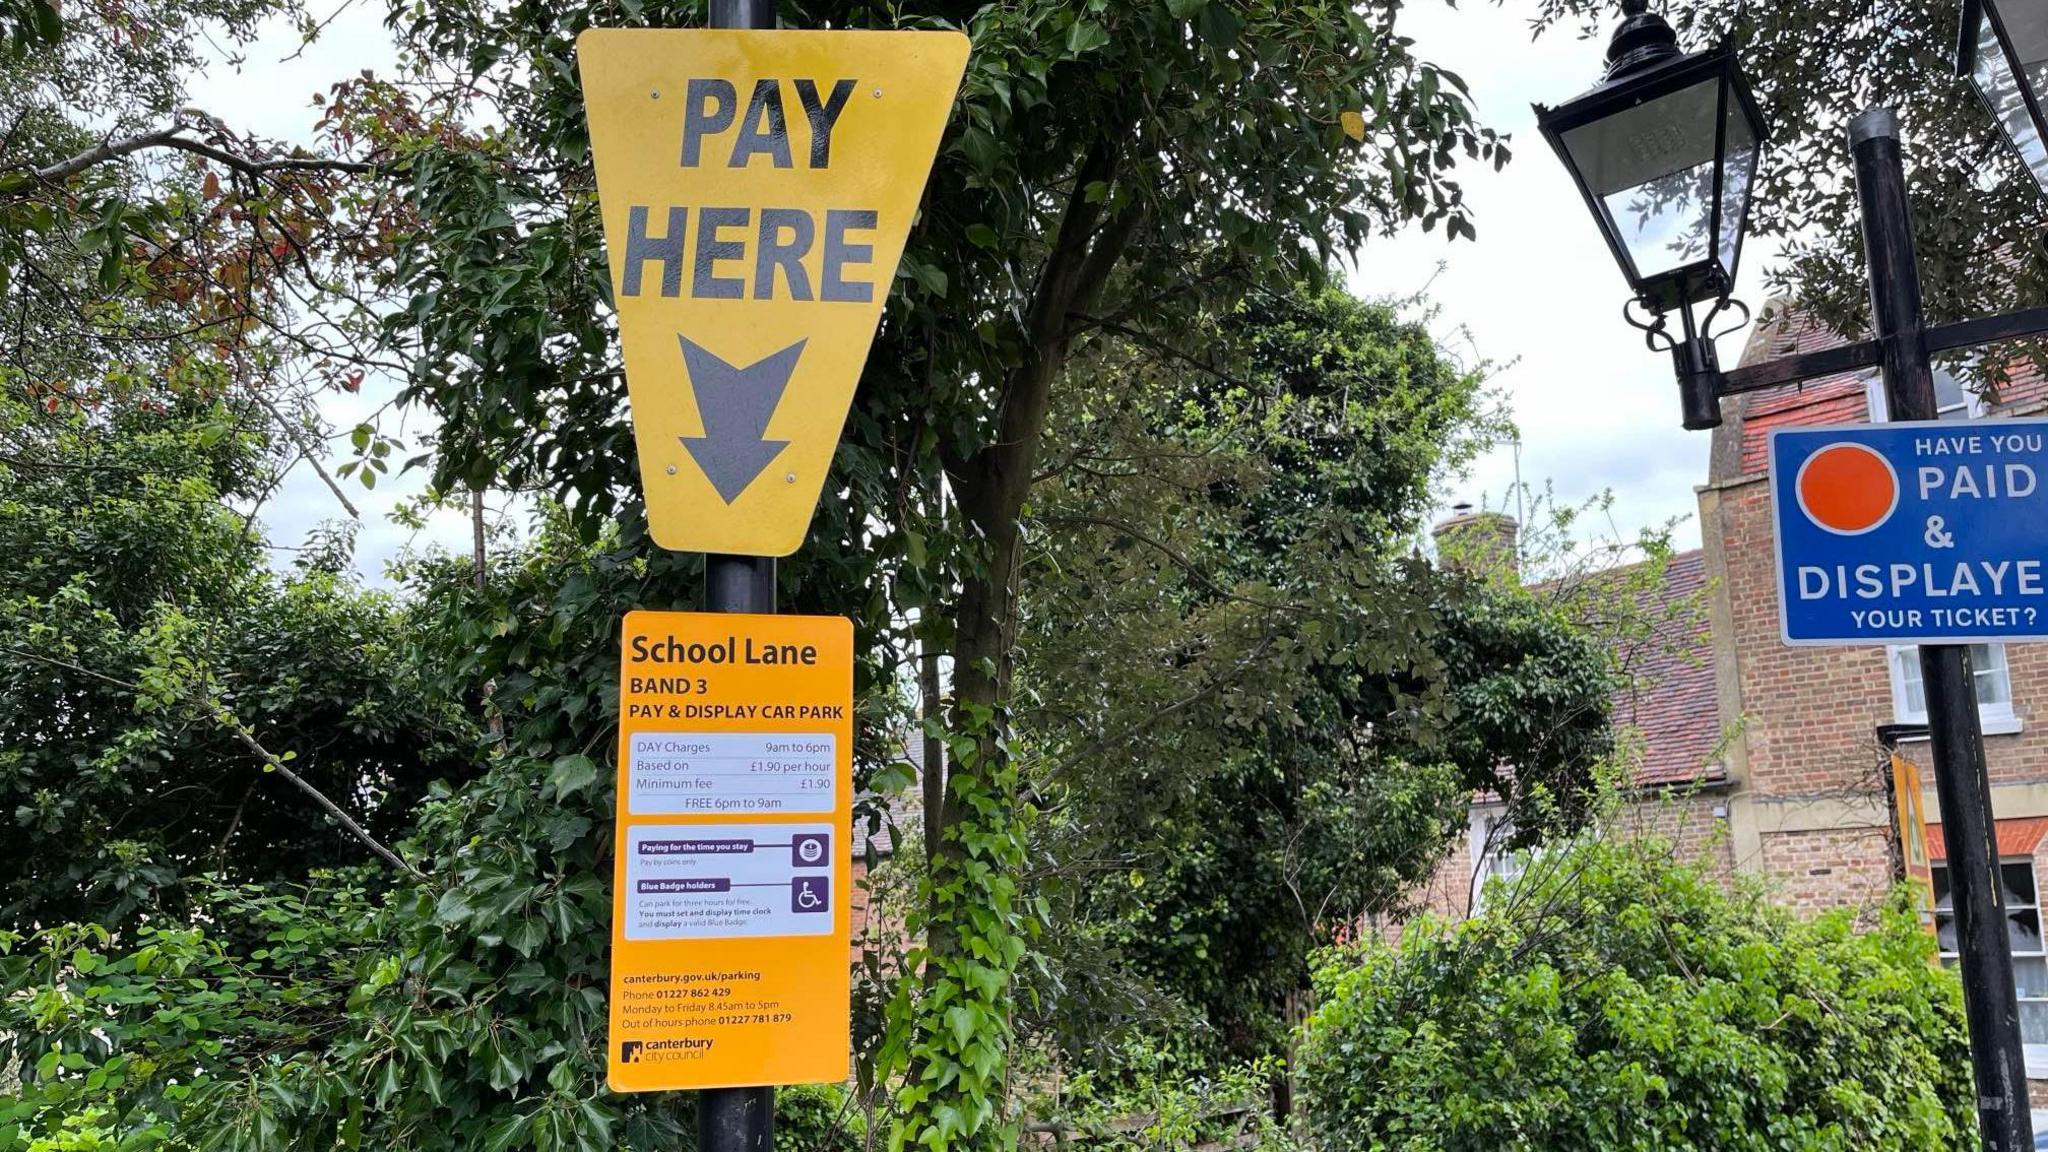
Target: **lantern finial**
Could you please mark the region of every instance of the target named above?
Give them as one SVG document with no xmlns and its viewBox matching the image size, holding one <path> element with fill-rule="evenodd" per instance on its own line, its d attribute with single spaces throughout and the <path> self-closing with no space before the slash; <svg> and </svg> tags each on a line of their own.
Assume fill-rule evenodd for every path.
<svg viewBox="0 0 2048 1152">
<path fill-rule="evenodd" d="M 1640 71 L 1679 54 L 1677 35 L 1661 15 L 1649 11 L 1648 0 L 1621 0 L 1623 19 L 1615 30 L 1606 55 L 1605 79 L 1611 80 Z"/>
</svg>

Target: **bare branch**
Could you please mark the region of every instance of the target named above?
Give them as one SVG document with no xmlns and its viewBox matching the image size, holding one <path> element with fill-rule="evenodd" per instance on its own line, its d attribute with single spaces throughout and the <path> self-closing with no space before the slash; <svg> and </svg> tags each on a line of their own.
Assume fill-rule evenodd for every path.
<svg viewBox="0 0 2048 1152">
<path fill-rule="evenodd" d="M 285 765 L 284 761 L 257 741 L 246 725 L 216 700 L 209 697 L 204 703 L 207 717 L 230 731 L 242 745 L 258 757 L 269 767 L 308 795 L 346 830 L 389 864 L 415 879 L 425 881 L 427 877 L 384 845 L 321 791 Z M 145 691 L 141 685 L 101 673 L 69 661 L 1 644 L 0 652 L 64 669 L 139 694 Z"/>
<path fill-rule="evenodd" d="M 301 458 L 311 466 L 352 518 L 360 521 L 361 515 L 336 481 L 321 463 L 312 447 L 301 437 L 300 432 L 259 389 L 251 388 L 251 393 L 268 412 L 277 420 L 280 427 L 300 449 Z"/>
<path fill-rule="evenodd" d="M 108 141 L 55 164 L 34 171 L 39 181 L 60 182 L 87 169 L 140 150 L 161 146 L 183 129 L 181 124 L 117 141 Z"/>
<path fill-rule="evenodd" d="M 281 759 L 255 740 L 246 727 L 223 707 L 215 704 L 215 720 L 229 729 L 246 748 L 263 760 L 273 770 L 303 791 L 348 831 L 388 863 L 416 880 L 424 881 L 427 877 L 379 841 L 323 793 L 287 767 Z"/>
<path fill-rule="evenodd" d="M 252 177 L 283 171 L 303 171 L 361 173 L 373 171 L 375 166 L 367 162 L 315 157 L 282 157 L 267 159 L 252 159 L 182 135 L 188 126 L 181 122 L 160 129 L 117 140 L 110 140 L 59 162 L 33 171 L 34 177 L 43 182 L 60 182 L 100 164 L 148 149 L 165 148 L 179 150 L 211 159 Z"/>
</svg>

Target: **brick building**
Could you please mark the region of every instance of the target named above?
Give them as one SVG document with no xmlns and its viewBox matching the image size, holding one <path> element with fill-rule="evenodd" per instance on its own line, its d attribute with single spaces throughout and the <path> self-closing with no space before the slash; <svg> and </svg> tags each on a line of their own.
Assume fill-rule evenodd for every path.
<svg viewBox="0 0 2048 1152">
<path fill-rule="evenodd" d="M 1635 641 L 1623 658 L 1629 672 L 1627 688 L 1612 701 L 1612 717 L 1634 754 L 1631 801 L 1618 816 L 1624 832 L 1647 832 L 1672 842 L 1687 859 L 1701 859 L 1722 874 L 1733 875 L 1732 844 L 1725 832 L 1732 786 L 1722 753 L 1725 732 L 1719 716 L 1713 644 L 1707 609 L 1709 586 L 1707 561 L 1703 549 L 1670 556 L 1657 582 L 1628 590 L 1656 631 Z M 1487 877 L 1519 875 L 1527 858 L 1501 849 L 1507 814 L 1503 805 L 1483 798 L 1472 807 L 1467 833 L 1423 893 L 1423 903 L 1436 915 L 1462 919 L 1472 911 Z M 1436 529 L 1440 550 L 1453 538 L 1473 530 L 1473 521 L 1492 521 L 1485 529 L 1498 537 L 1514 532 L 1513 521 L 1492 512 L 1454 516 Z"/>
<path fill-rule="evenodd" d="M 1861 423 L 1885 418 L 1882 388 L 1872 372 L 1857 372 L 1735 398 L 1725 403 L 1725 425 L 1714 432 L 1708 477 L 1697 490 L 1703 548 L 1672 559 L 1657 597 L 1704 599 L 1704 622 L 1693 635 L 1646 659 L 1627 698 L 1616 701 L 1616 723 L 1634 732 L 1643 752 L 1624 822 L 1658 828 L 1726 874 L 1761 873 L 1783 904 L 1802 911 L 1867 906 L 1888 892 L 1895 880 L 1897 841 L 1880 728 L 1926 721 L 1916 654 L 1908 647 L 1789 647 L 1780 640 L 1765 450 L 1771 428 Z M 2048 953 L 2044 948 L 2038 880 L 2048 876 L 2048 646 L 1978 645 L 1972 654 L 1998 828 L 2023 1027 L 2033 1076 L 2048 1076 Z M 1432 885 L 1426 901 L 1441 913 L 1464 914 L 1478 874 L 1516 871 L 1516 859 L 1488 848 L 1497 808 L 1475 804 L 1470 841 Z M 2048 381 L 2023 370 L 1993 398 L 1973 397 L 1950 373 L 1936 373 L 1944 419 L 1992 419 L 2048 412 Z M 1838 343 L 1836 338 L 1778 308 L 1757 325 L 1742 355 L 1745 363 Z M 1940 827 L 1928 828 L 1939 906 L 1947 905 Z M 1932 785 L 1927 741 L 1908 735 L 1898 746 Z M 1953 947 L 1953 926 L 1938 916 L 1943 948 Z M 1930 821 L 1940 813 L 1930 785 L 1923 800 Z"/>
</svg>

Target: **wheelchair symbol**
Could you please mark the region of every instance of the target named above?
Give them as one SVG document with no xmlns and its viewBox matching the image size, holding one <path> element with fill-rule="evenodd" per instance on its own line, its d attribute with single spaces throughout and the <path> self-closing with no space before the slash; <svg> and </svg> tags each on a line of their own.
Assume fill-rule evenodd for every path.
<svg viewBox="0 0 2048 1152">
<path fill-rule="evenodd" d="M 799 877 L 793 883 L 791 909 L 797 913 L 814 913 L 827 911 L 829 907 L 829 882 L 827 877 Z"/>
</svg>

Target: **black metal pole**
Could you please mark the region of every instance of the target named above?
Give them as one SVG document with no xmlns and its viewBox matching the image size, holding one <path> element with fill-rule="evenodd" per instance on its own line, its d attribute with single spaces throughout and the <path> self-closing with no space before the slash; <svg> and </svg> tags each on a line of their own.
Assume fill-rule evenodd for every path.
<svg viewBox="0 0 2048 1152">
<path fill-rule="evenodd" d="M 701 1091 L 697 1101 L 698 1152 L 772 1152 L 775 1104 L 773 1086 L 750 1086 Z M 776 612 L 776 561 L 771 557 L 705 554 L 705 610 L 712 612 L 770 613 Z M 775 0 L 710 0 L 710 27 L 734 29 L 773 29 L 776 25 Z"/>
<path fill-rule="evenodd" d="M 1922 645 L 1920 657 L 1963 982 L 1981 1139 L 1987 1152 L 2032 1152 L 2033 1138 L 2013 967 L 2008 943 L 1993 813 L 1973 677 L 1967 646 Z M 1860 114 L 1849 128 L 1868 260 L 1874 329 L 1880 349 L 1890 420 L 1932 420 L 1938 418 L 1896 116 L 1888 109 L 1874 108 Z"/>
<path fill-rule="evenodd" d="M 776 6 L 774 0 L 710 0 L 709 26 L 715 28 L 765 30 L 776 28 Z"/>
</svg>

